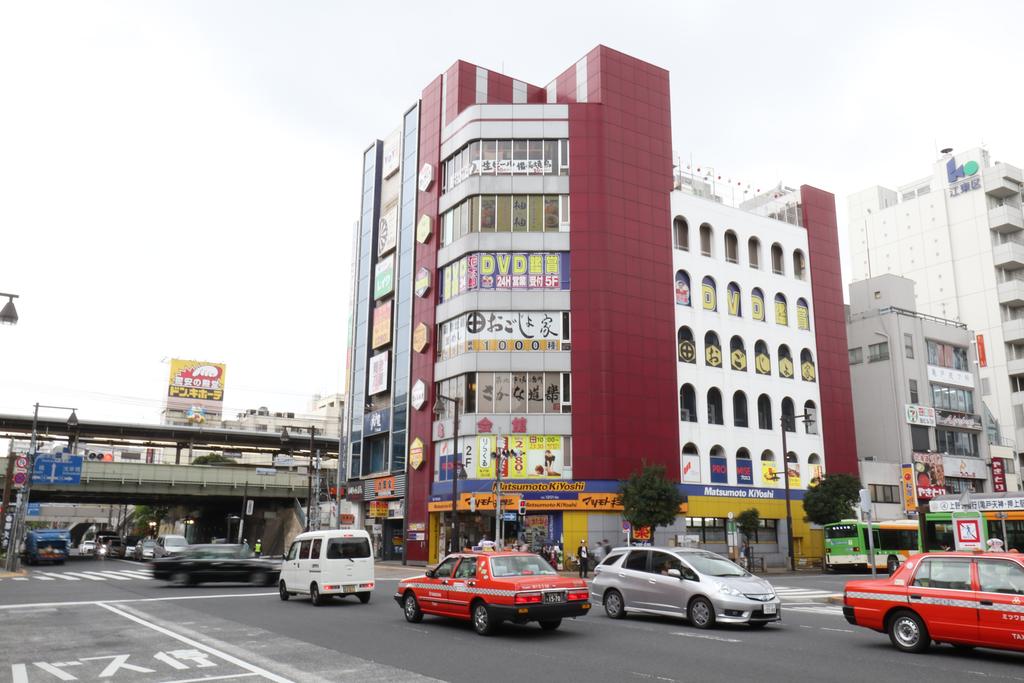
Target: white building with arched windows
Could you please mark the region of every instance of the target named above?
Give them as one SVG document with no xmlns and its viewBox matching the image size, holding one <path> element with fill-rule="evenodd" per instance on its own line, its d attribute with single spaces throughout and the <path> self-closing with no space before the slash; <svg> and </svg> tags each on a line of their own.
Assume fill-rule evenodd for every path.
<svg viewBox="0 0 1024 683">
<path fill-rule="evenodd" d="M 672 193 L 674 282 L 681 481 L 688 493 L 688 540 L 726 552 L 726 517 L 754 506 L 760 511 L 764 533 L 757 533 L 755 555 L 780 560 L 785 556 L 785 481 L 782 474 L 784 421 L 797 555 L 812 555 L 813 535 L 803 520 L 802 493 L 824 473 L 825 452 L 819 409 L 822 399 L 817 374 L 817 355 L 807 230 L 800 226 L 754 214 L 681 192 Z"/>
</svg>

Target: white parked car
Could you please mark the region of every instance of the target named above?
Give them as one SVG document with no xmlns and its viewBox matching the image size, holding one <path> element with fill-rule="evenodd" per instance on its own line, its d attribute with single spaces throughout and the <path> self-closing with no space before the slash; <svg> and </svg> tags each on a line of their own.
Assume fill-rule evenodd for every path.
<svg viewBox="0 0 1024 683">
<path fill-rule="evenodd" d="M 188 544 L 184 536 L 176 535 L 166 535 L 157 538 L 157 545 L 154 549 L 154 558 L 173 556 L 183 552 L 187 549 Z"/>
<path fill-rule="evenodd" d="M 288 600 L 291 595 L 308 594 L 313 605 L 321 606 L 334 595 L 356 595 L 362 603 L 369 603 L 374 585 L 374 562 L 369 534 L 363 530 L 335 530 L 303 532 L 294 539 L 282 563 L 278 585 L 281 600 Z"/>
<path fill-rule="evenodd" d="M 96 548 L 96 544 L 94 540 L 93 539 L 82 541 L 78 547 L 78 554 L 81 556 L 90 556 L 94 554 Z"/>
</svg>

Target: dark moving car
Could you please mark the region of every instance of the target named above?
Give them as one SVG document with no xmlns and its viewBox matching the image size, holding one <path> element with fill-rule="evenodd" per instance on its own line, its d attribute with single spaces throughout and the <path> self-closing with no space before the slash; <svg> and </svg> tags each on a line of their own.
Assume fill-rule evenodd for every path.
<svg viewBox="0 0 1024 683">
<path fill-rule="evenodd" d="M 280 572 L 280 561 L 254 558 L 248 546 L 233 544 L 202 544 L 190 546 L 187 550 L 173 556 L 156 559 L 152 564 L 154 578 L 168 581 L 175 585 L 186 586 L 207 582 L 246 582 L 256 585 L 272 585 L 276 583 Z"/>
</svg>

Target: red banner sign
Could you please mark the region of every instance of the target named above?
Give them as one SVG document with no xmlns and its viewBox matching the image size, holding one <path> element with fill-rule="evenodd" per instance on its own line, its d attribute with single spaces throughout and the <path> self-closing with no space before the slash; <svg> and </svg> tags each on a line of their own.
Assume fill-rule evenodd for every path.
<svg viewBox="0 0 1024 683">
<path fill-rule="evenodd" d="M 993 487 L 993 492 L 1007 492 L 1007 487 L 1005 465 L 1004 459 L 999 458 L 993 458 L 991 462 Z"/>
<path fill-rule="evenodd" d="M 987 366 L 987 359 L 984 338 L 985 337 L 981 334 L 976 335 L 977 354 L 979 366 L 983 368 Z"/>
</svg>

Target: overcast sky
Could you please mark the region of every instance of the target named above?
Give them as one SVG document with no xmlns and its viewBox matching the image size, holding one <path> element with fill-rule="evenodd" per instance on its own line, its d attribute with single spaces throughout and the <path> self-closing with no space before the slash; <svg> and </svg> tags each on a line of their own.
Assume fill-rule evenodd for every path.
<svg viewBox="0 0 1024 683">
<path fill-rule="evenodd" d="M 352 228 L 358 216 L 360 153 L 373 139 L 386 137 L 429 81 L 460 58 L 542 86 L 601 42 L 671 71 L 674 145 L 678 157 L 756 187 L 808 183 L 836 192 L 844 246 L 846 195 L 873 184 L 895 185 L 927 175 L 940 147 L 966 148 L 985 143 L 995 159 L 1023 165 L 1019 33 L 1024 7 L 1020 2 L 627 2 L 401 3 L 208 1 L 184 2 L 5 2 L 0 5 L 0 291 L 18 293 L 19 325 L 0 328 L 0 412 L 29 413 L 34 402 L 76 406 L 82 419 L 158 420 L 171 357 L 226 362 L 226 414 L 257 406 L 305 412 L 309 395 L 341 390 Z"/>
</svg>

